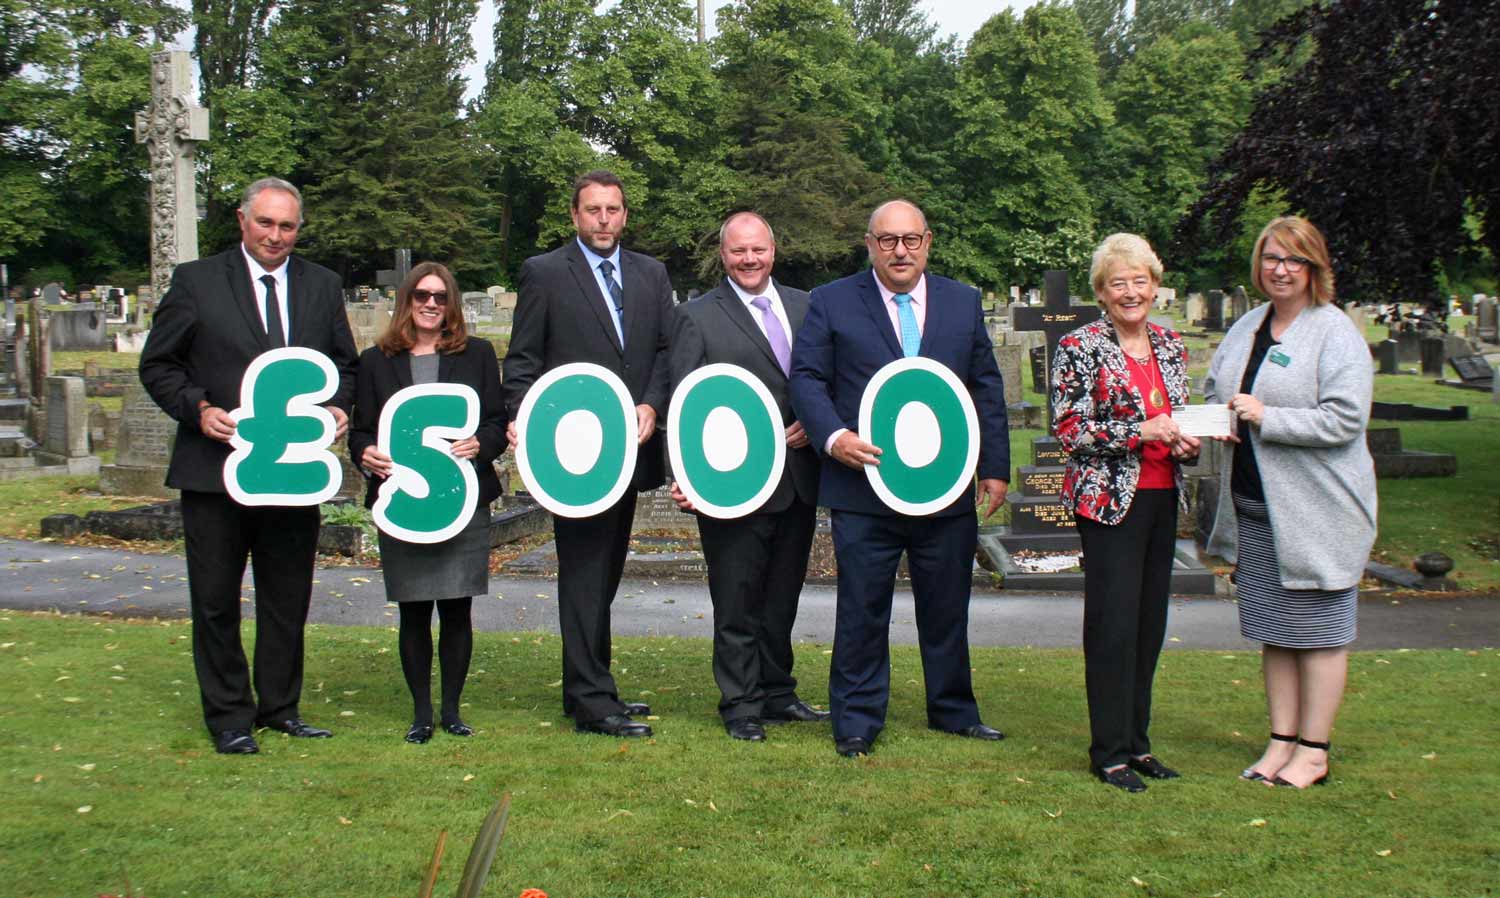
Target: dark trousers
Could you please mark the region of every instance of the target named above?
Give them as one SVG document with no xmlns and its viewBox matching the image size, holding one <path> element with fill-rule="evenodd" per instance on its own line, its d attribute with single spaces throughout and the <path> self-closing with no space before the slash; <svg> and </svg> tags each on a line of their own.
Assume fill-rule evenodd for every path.
<svg viewBox="0 0 1500 898">
<path fill-rule="evenodd" d="M 610 608 L 618 588 L 626 559 L 637 494 L 628 489 L 624 497 L 609 509 L 591 517 L 576 519 L 554 516 L 554 531 L 557 551 L 559 616 L 563 645 L 563 712 L 584 723 L 624 712 L 610 668 L 611 654 Z"/>
<path fill-rule="evenodd" d="M 833 539 L 838 565 L 835 635 L 830 675 L 830 706 L 835 740 L 857 737 L 873 741 L 884 725 L 890 690 L 889 630 L 894 580 L 903 550 L 907 554 L 924 677 L 929 726 L 954 732 L 981 721 L 971 683 L 967 630 L 972 568 L 977 541 L 977 518 L 972 512 L 942 517 L 871 515 L 836 510 L 832 512 Z"/>
<path fill-rule="evenodd" d="M 1176 489 L 1137 490 L 1124 520 L 1112 527 L 1075 515 L 1084 555 L 1085 589 L 1083 646 L 1091 734 L 1090 759 L 1095 768 L 1123 764 L 1131 757 L 1151 753 L 1148 733 L 1154 675 L 1165 635 L 1177 520 Z"/>
<path fill-rule="evenodd" d="M 211 732 L 250 728 L 254 725 L 300 716 L 298 706 L 303 676 L 303 630 L 309 608 L 320 516 L 318 507 L 243 507 L 225 494 L 183 490 L 181 497 L 193 631 L 193 654 L 206 724 Z M 240 591 L 247 559 L 252 561 L 255 592 L 255 637 L 253 682 L 240 637 Z"/>
<path fill-rule="evenodd" d="M 721 693 L 719 713 L 726 722 L 778 711 L 797 701 L 791 637 L 815 529 L 815 507 L 795 499 L 787 510 L 723 521 L 701 515 L 697 516 L 714 611 L 713 674 Z"/>
</svg>

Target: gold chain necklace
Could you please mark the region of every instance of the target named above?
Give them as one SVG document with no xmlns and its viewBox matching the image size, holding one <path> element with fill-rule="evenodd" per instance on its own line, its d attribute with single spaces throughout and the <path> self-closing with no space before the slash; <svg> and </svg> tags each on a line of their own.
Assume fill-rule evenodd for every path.
<svg viewBox="0 0 1500 898">
<path fill-rule="evenodd" d="M 1153 357 L 1148 351 L 1147 362 L 1142 362 L 1128 353 L 1124 353 L 1129 360 L 1137 365 L 1146 376 L 1151 385 L 1149 396 L 1150 405 L 1160 408 L 1166 405 L 1165 398 L 1162 391 L 1158 386 L 1159 376 L 1155 365 L 1147 366 Z"/>
</svg>

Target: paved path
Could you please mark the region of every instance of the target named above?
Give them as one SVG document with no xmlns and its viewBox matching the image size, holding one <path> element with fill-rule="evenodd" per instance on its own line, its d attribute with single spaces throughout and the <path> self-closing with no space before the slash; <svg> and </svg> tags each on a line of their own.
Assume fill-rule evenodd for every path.
<svg viewBox="0 0 1500 898">
<path fill-rule="evenodd" d="M 187 617 L 188 595 L 183 558 L 0 538 L 0 607 L 153 617 Z M 1361 603 L 1357 649 L 1430 648 L 1482 648 L 1500 645 L 1500 597 L 1453 599 L 1393 599 L 1373 593 Z M 971 642 L 983 646 L 1077 647 L 1080 641 L 1082 601 L 1076 594 L 1044 594 L 998 591 L 977 593 L 971 604 Z M 614 605 L 613 630 L 618 635 L 667 635 L 710 638 L 713 617 L 705 584 L 696 582 L 626 581 Z M 380 571 L 356 567 L 320 567 L 315 582 L 311 619 L 317 623 L 395 626 L 396 610 L 386 604 Z M 475 601 L 475 627 L 487 631 L 558 631 L 555 579 L 492 577 L 490 595 Z M 1234 602 L 1220 598 L 1174 598 L 1168 628 L 1168 648 L 1247 649 L 1255 646 L 1239 638 Z M 834 588 L 810 585 L 803 593 L 795 635 L 801 641 L 830 643 L 833 635 Z M 891 634 L 895 642 L 915 644 L 911 591 L 897 590 Z M 248 572 L 244 591 L 246 616 L 253 616 L 253 588 Z"/>
</svg>

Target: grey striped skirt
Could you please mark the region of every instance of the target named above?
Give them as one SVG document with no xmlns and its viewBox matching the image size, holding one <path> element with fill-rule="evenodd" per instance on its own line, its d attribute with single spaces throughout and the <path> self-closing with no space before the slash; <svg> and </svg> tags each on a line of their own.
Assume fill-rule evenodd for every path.
<svg viewBox="0 0 1500 898">
<path fill-rule="evenodd" d="M 1339 647 L 1353 642 L 1356 636 L 1357 585 L 1337 591 L 1287 589 L 1281 585 L 1277 555 L 1266 504 L 1235 494 L 1233 498 L 1238 520 L 1238 562 L 1235 576 L 1241 635 L 1246 639 L 1284 648 L 1305 649 Z"/>
</svg>

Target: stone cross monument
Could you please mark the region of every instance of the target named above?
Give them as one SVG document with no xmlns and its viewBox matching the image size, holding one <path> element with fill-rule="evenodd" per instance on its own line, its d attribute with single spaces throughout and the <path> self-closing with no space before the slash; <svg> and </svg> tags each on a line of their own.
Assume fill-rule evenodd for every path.
<svg viewBox="0 0 1500 898">
<path fill-rule="evenodd" d="M 192 83 L 190 54 L 180 50 L 153 53 L 151 81 L 152 99 L 147 109 L 136 114 L 136 140 L 147 145 L 150 159 L 150 217 L 152 284 L 156 298 L 163 295 L 169 285 L 172 271 L 177 264 L 198 259 L 194 157 L 196 144 L 209 138 L 209 110 L 191 104 Z"/>
</svg>

